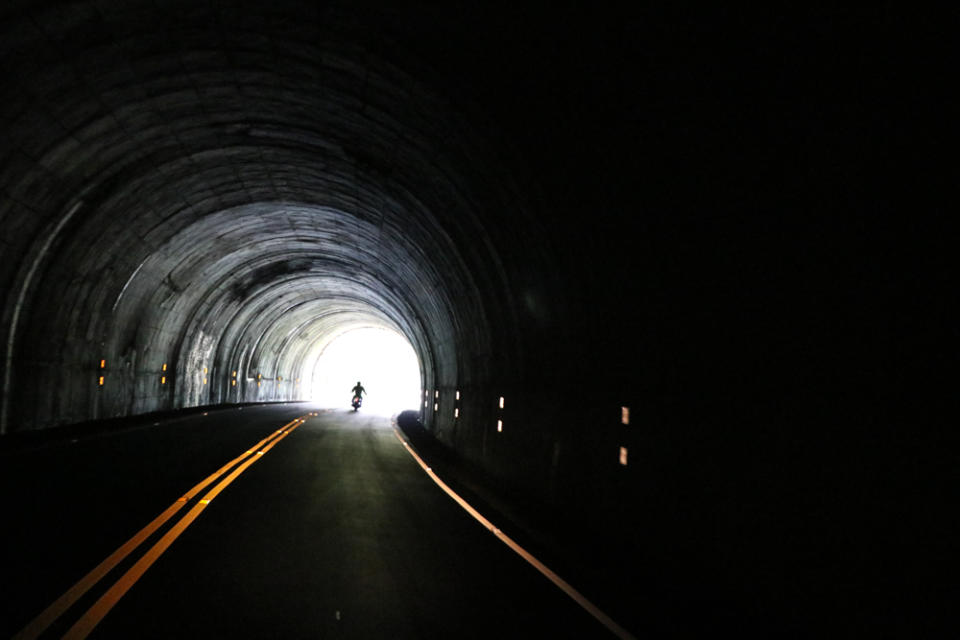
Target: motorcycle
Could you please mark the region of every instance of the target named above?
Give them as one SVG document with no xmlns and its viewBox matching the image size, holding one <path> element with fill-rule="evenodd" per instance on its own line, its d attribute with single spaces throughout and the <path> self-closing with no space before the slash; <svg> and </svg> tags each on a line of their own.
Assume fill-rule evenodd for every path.
<svg viewBox="0 0 960 640">
<path fill-rule="evenodd" d="M 352 400 L 352 406 L 354 411 L 357 411 L 360 407 L 362 403 L 362 399 L 359 395 L 355 395 Z"/>
</svg>

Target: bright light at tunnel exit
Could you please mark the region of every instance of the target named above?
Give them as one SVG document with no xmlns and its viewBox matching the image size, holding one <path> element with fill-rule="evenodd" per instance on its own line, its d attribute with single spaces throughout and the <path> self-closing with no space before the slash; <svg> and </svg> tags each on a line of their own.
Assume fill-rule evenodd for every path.
<svg viewBox="0 0 960 640">
<path fill-rule="evenodd" d="M 363 328 L 349 331 L 330 342 L 319 356 L 312 368 L 311 400 L 325 407 L 349 407 L 352 396 L 351 390 L 359 380 L 366 390 L 361 411 L 390 415 L 404 410 L 417 408 L 420 394 L 420 371 L 417 356 L 409 342 L 397 332 L 378 328 Z"/>
</svg>

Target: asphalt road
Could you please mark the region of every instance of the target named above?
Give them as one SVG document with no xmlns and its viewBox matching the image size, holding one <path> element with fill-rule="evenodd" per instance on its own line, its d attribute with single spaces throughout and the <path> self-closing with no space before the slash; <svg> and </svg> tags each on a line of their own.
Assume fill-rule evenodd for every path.
<svg viewBox="0 0 960 640">
<path fill-rule="evenodd" d="M 164 511 L 176 511 L 50 623 L 42 637 L 63 637 L 80 620 L 89 620 L 103 595 L 120 584 L 130 587 L 92 628 L 91 638 L 606 638 L 614 635 L 469 515 L 428 477 L 402 444 L 388 418 L 343 410 L 322 411 L 307 404 L 230 408 L 111 433 L 55 441 L 0 456 L 0 494 L 4 507 L 0 556 L 3 568 L 2 637 L 11 637 Z M 183 529 L 140 575 L 149 551 L 172 537 L 179 526 Z M 243 470 L 206 504 L 200 501 L 241 466 Z"/>
</svg>

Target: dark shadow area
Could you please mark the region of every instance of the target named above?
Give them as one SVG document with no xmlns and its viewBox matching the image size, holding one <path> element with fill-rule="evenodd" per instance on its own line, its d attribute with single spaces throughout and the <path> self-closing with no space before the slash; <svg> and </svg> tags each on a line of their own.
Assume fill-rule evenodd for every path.
<svg viewBox="0 0 960 640">
<path fill-rule="evenodd" d="M 166 422 L 207 412 L 220 411 L 250 406 L 297 404 L 307 404 L 307 401 L 269 401 L 267 402 L 216 404 L 152 412 L 143 414 L 88 421 L 39 430 L 16 432 L 4 435 L 0 439 L 0 455 L 21 453 L 69 441 L 75 441 L 100 436 L 110 435 L 120 432 L 151 427 L 161 422 Z"/>
<path fill-rule="evenodd" d="M 503 483 L 436 439 L 420 422 L 415 411 L 399 414 L 396 423 L 431 468 L 453 489 L 490 520 L 637 637 L 702 637 L 722 631 L 744 638 L 808 638 L 820 635 L 900 637 L 913 631 L 938 634 L 952 617 L 944 580 L 924 581 L 920 576 L 937 574 L 927 562 L 927 548 L 901 548 L 892 542 L 892 529 L 909 527 L 874 520 L 870 504 L 835 512 L 829 500 L 821 497 L 820 518 L 794 512 L 786 501 L 801 499 L 783 492 L 780 507 L 763 509 L 746 503 L 737 507 L 750 517 L 766 523 L 767 538 L 758 537 L 756 531 L 743 530 L 737 552 L 717 548 L 710 506 L 697 492 L 710 493 L 709 472 L 703 471 L 704 487 L 679 489 L 676 496 L 628 491 L 625 483 L 609 489 L 623 501 L 619 509 L 598 501 L 593 508 L 575 504 L 547 503 Z M 805 500 L 817 500 L 824 487 L 810 487 Z M 804 556 L 787 556 L 789 549 L 805 550 Z M 909 593 L 902 588 L 909 583 L 915 586 Z M 934 528 L 923 535 L 935 536 Z"/>
<path fill-rule="evenodd" d="M 396 424 L 445 481 L 608 613 L 641 637 L 937 637 L 947 623 L 958 629 L 955 551 L 957 535 L 954 391 L 939 370 L 951 359 L 954 235 L 946 231 L 956 173 L 943 163 L 954 116 L 941 120 L 955 39 L 938 15 L 896 6 L 759 8 L 517 3 L 512 5 L 360 2 L 128 0 L 8 0 L 0 9 L 0 329 L 3 359 L 0 454 L 32 449 L 71 462 L 57 443 L 105 444 L 104 433 L 148 427 L 166 418 L 296 396 L 291 381 L 307 375 L 309 350 L 346 328 L 374 323 L 402 331 L 422 362 L 423 411 L 399 413 Z M 203 406 L 62 426 L 71 421 L 186 405 Z"/>
<path fill-rule="evenodd" d="M 629 529 L 603 519 L 598 512 L 596 520 L 586 521 L 558 506 L 549 504 L 495 477 L 442 443 L 423 427 L 416 411 L 405 411 L 397 416 L 396 422 L 417 452 L 441 479 L 496 526 L 575 588 L 619 624 L 640 637 L 679 637 L 691 633 L 706 633 L 717 625 L 709 603 L 700 598 L 692 598 L 691 588 L 678 584 L 667 585 L 669 569 L 653 566 L 652 558 L 633 549 L 634 555 L 628 556 L 633 536 Z"/>
</svg>

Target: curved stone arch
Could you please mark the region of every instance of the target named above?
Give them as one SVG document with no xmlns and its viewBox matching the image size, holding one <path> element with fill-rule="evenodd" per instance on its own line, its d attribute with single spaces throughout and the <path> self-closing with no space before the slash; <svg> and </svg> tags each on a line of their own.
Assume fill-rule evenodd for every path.
<svg viewBox="0 0 960 640">
<path fill-rule="evenodd" d="M 4 173 L 4 188 L 27 202 L 41 223 L 55 222 L 69 198 L 84 192 L 86 203 L 57 248 L 63 253 L 47 264 L 18 324 L 32 327 L 37 312 L 45 316 L 29 336 L 10 330 L 9 369 L 37 373 L 37 359 L 15 357 L 39 346 L 45 360 L 64 369 L 53 386 L 74 399 L 69 416 L 52 412 L 29 424 L 45 427 L 72 420 L 176 406 L 204 398 L 183 390 L 192 358 L 203 351 L 212 375 L 226 324 L 201 322 L 206 314 L 248 313 L 223 293 L 258 267 L 250 260 L 277 261 L 268 248 L 258 253 L 256 243 L 283 245 L 309 261 L 300 296 L 291 294 L 283 304 L 297 304 L 316 291 L 333 305 L 346 304 L 329 277 L 349 277 L 351 265 L 365 264 L 360 283 L 348 287 L 364 323 L 383 315 L 411 342 L 420 359 L 424 387 L 451 389 L 463 380 L 482 385 L 493 376 L 521 376 L 524 344 L 516 301 L 524 292 L 518 279 L 529 262 L 547 273 L 549 258 L 520 247 L 524 239 L 541 233 L 526 211 L 522 181 L 516 181 L 504 141 L 474 129 L 484 119 L 437 93 L 417 77 L 424 61 L 399 54 L 385 61 L 381 44 L 364 39 L 346 13 L 291 26 L 283 17 L 289 7 L 281 1 L 245 16 L 208 16 L 192 5 L 182 16 L 136 1 L 129 14 L 104 15 L 82 2 L 68 20 L 43 4 L 18 43 L 54 39 L 61 43 L 33 73 L 15 73 L 10 79 L 14 99 L 5 112 L 20 114 L 12 127 L 14 148 L 28 150 L 31 159 Z M 104 356 L 123 371 L 110 371 L 111 391 L 104 393 L 89 383 L 94 363 Z M 266 295 L 287 276 L 263 274 L 263 286 L 241 289 L 251 296 Z M 20 415 L 28 415 L 54 393 L 47 389 L 24 400 Z M 292 328 L 280 321 L 260 341 L 277 346 Z M 252 343 L 238 340 L 232 359 L 259 357 Z M 155 379 L 161 361 L 173 371 L 163 389 Z M 331 260 L 323 267 L 306 247 L 312 243 Z M 37 195 L 41 167 L 54 190 Z M 65 336 L 62 350 L 43 341 L 48 335 Z M 140 9 L 152 17 L 149 31 L 138 17 Z M 302 346 L 292 359 L 306 362 L 308 349 Z M 57 102 L 43 99 L 57 81 Z M 72 34 L 99 33 L 100 39 L 72 38 Z M 17 123 L 35 120 L 28 136 Z M 223 265 L 204 271 L 204 258 Z M 204 397 L 223 397 L 211 387 Z"/>
</svg>

